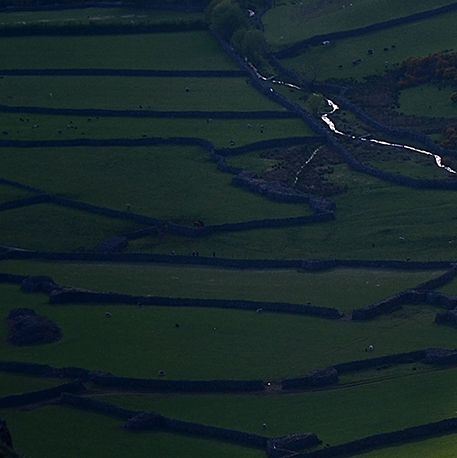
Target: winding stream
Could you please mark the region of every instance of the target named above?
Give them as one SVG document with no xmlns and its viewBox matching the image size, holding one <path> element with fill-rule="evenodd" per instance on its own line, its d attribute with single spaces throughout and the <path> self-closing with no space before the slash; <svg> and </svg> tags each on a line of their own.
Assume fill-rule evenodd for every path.
<svg viewBox="0 0 457 458">
<path fill-rule="evenodd" d="M 330 99 L 325 99 L 330 107 L 331 108 L 330 112 L 326 113 L 321 116 L 321 120 L 326 124 L 331 131 L 339 135 L 347 137 L 355 140 L 359 140 L 369 142 L 380 145 L 404 149 L 433 157 L 436 165 L 450 173 L 457 174 L 457 171 L 447 166 L 442 163 L 442 157 L 429 151 L 420 149 L 407 145 L 392 143 L 386 141 L 374 139 L 367 136 L 358 137 L 353 135 L 347 134 L 337 129 L 334 123 L 329 116 L 339 110 L 339 106 Z M 289 87 L 293 89 L 301 89 L 299 86 L 274 79 L 274 77 L 267 78 L 260 74 L 254 66 L 250 64 L 251 67 L 255 72 L 258 78 L 272 83 Z M 295 184 L 298 180 L 299 175 L 305 166 L 312 160 L 319 150 L 320 149 L 316 149 L 296 174 Z"/>
<path fill-rule="evenodd" d="M 338 130 L 333 122 L 328 116 L 332 114 L 339 110 L 339 106 L 329 99 L 325 99 L 331 108 L 331 111 L 322 115 L 321 118 L 324 123 L 328 126 L 330 130 L 339 135 L 345 136 L 350 138 L 373 143 L 375 144 L 392 147 L 404 149 L 433 157 L 437 166 L 445 170 L 450 173 L 457 174 L 457 172 L 451 168 L 443 164 L 441 156 L 431 152 L 413 147 L 408 145 L 397 144 L 375 139 L 364 137 L 357 137 L 353 135 L 346 134 Z"/>
</svg>

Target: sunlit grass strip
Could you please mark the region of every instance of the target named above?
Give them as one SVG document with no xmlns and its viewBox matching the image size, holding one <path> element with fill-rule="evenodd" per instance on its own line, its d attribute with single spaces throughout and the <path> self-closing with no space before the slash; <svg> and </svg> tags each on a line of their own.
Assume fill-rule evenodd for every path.
<svg viewBox="0 0 457 458">
<path fill-rule="evenodd" d="M 274 112 L 272 118 L 251 118 L 240 112 L 237 118 L 224 118 L 224 113 L 214 113 L 217 117 L 208 122 L 210 118 L 200 117 L 181 117 L 181 113 L 177 112 L 178 117 L 153 117 L 144 116 L 140 110 L 136 110 L 133 117 L 106 116 L 108 117 L 81 116 L 47 115 L 35 113 L 0 113 L 0 119 L 4 133 L 0 141 L 9 140 L 47 140 L 104 139 L 125 138 L 132 139 L 158 137 L 166 138 L 179 136 L 183 137 L 204 138 L 218 147 L 230 147 L 232 141 L 236 147 L 261 141 L 273 139 L 281 139 L 285 141 L 292 136 L 313 136 L 312 132 L 302 120 L 296 117 L 288 117 L 287 112 Z M 40 127 L 34 128 L 35 124 Z"/>
<path fill-rule="evenodd" d="M 1 95 L 0 100 L 2 105 L 14 106 L 54 108 L 131 110 L 184 111 L 285 111 L 283 107 L 260 94 L 251 84 L 247 84 L 245 78 L 232 76 L 224 77 L 158 77 L 108 76 L 7 76 L 0 80 Z"/>
<path fill-rule="evenodd" d="M 409 0 L 400 3 L 390 0 L 373 0 L 369 5 L 362 2 L 347 4 L 329 4 L 322 6 L 314 0 L 307 0 L 299 3 L 291 4 L 282 3 L 271 9 L 263 16 L 267 38 L 276 48 L 305 39 L 334 32 L 345 31 L 372 26 L 374 24 L 394 20 L 414 14 L 423 13 L 427 10 L 426 16 L 431 14 L 427 12 L 436 10 L 439 15 L 441 7 L 448 7 L 455 2 L 448 0 L 426 0 L 419 3 Z M 307 27 L 302 27 L 303 21 L 306 21 Z"/>
<path fill-rule="evenodd" d="M 310 215 L 312 211 L 307 204 L 283 203 L 272 201 L 231 185 L 232 175 L 221 173 L 209 159 L 207 149 L 195 145 L 199 139 L 182 139 L 181 143 L 174 145 L 173 140 L 153 139 L 157 145 L 139 147 L 139 142 L 136 147 L 103 147 L 103 141 L 96 147 L 3 149 L 0 163 L 8 179 L 25 180 L 30 185 L 43 184 L 43 176 L 47 177 L 46 192 L 77 201 L 126 212 L 126 204 L 130 203 L 130 212 L 189 226 L 196 220 L 203 220 L 205 226 L 270 218 L 287 218 Z M 99 180 L 102 172 L 110 181 Z M 145 139 L 146 145 L 151 141 Z M 128 232 L 124 230 L 116 233 Z"/>
<path fill-rule="evenodd" d="M 457 13 L 453 12 L 418 22 L 394 27 L 387 30 L 382 30 L 358 37 L 351 37 L 333 41 L 330 46 L 312 46 L 303 52 L 299 56 L 282 60 L 284 65 L 304 74 L 308 78 L 321 81 L 333 78 L 353 78 L 360 81 L 368 75 L 384 75 L 385 71 L 394 69 L 406 58 L 412 56 L 424 56 L 431 53 L 440 52 L 451 47 L 448 43 L 454 43 L 457 36 L 457 30 L 451 25 L 455 23 Z M 355 65 L 351 62 L 361 59 L 360 64 Z M 368 54 L 369 49 L 373 49 L 373 55 Z M 384 51 L 385 47 L 389 51 Z"/>
<path fill-rule="evenodd" d="M 34 68 L 38 69 L 55 68 L 59 69 L 78 68 L 185 70 L 236 70 L 237 68 L 232 61 L 221 49 L 216 39 L 206 30 L 196 32 L 166 33 L 131 35 L 60 37 L 22 37 L 0 38 L 0 60 L 2 69 Z M 13 54 L 10 49 L 16 50 Z"/>
</svg>

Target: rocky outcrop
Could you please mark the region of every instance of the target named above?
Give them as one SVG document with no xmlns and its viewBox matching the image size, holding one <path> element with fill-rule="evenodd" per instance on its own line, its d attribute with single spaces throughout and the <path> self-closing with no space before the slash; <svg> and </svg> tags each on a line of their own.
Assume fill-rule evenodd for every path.
<svg viewBox="0 0 457 458">
<path fill-rule="evenodd" d="M 21 289 L 26 292 L 44 292 L 49 293 L 53 290 L 60 287 L 51 277 L 47 276 L 28 276 L 21 282 Z"/>
<path fill-rule="evenodd" d="M 10 331 L 6 340 L 10 343 L 17 346 L 24 346 L 50 343 L 58 341 L 62 336 L 62 331 L 57 325 L 47 318 L 37 315 L 32 309 L 22 308 L 19 308 L 11 310 L 6 320 Z"/>
</svg>

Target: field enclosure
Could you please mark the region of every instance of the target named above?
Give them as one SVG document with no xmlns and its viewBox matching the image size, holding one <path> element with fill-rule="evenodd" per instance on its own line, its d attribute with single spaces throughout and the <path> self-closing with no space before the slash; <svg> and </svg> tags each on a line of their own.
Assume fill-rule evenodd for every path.
<svg viewBox="0 0 457 458">
<path fill-rule="evenodd" d="M 104 456 L 229 458 L 358 456 L 363 457 L 454 456 L 457 419 L 455 405 L 457 236 L 454 225 L 457 190 L 455 151 L 438 145 L 446 136 L 440 129 L 455 122 L 454 86 L 431 82 L 396 91 L 397 74 L 405 58 L 456 49 L 454 4 L 446 0 L 352 2 L 307 0 L 267 4 L 263 15 L 256 7 L 252 21 L 262 21 L 272 55 L 266 68 L 257 71 L 210 31 L 202 12 L 132 7 L 39 9 L 0 12 L 0 293 L 1 301 L 0 416 L 6 420 L 17 451 L 36 458 Z M 19 308 L 31 309 L 57 326 L 62 336 L 52 343 L 13 346 L 11 318 Z M 352 31 L 416 14 L 426 15 L 372 31 Z"/>
</svg>

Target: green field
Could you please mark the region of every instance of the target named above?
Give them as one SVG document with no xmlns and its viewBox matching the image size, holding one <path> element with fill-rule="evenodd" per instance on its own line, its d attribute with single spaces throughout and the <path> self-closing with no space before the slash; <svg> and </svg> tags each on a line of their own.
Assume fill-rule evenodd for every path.
<svg viewBox="0 0 457 458">
<path fill-rule="evenodd" d="M 401 112 L 410 115 L 433 117 L 442 117 L 455 118 L 457 115 L 457 106 L 451 101 L 450 97 L 455 90 L 451 87 L 441 88 L 435 85 L 422 85 L 410 88 L 401 91 L 399 100 Z"/>
<path fill-rule="evenodd" d="M 21 37 L 1 38 L 0 56 L 1 68 L 8 69 L 21 69 L 25 68 L 40 69 L 92 68 L 174 70 L 236 70 L 237 68 L 230 59 L 220 48 L 216 40 L 206 31 L 192 32 L 153 34 L 65 37 Z M 12 48 L 15 52 L 11 53 Z"/>
<path fill-rule="evenodd" d="M 404 271 L 400 270 L 343 268 L 320 272 L 309 272 L 293 270 L 240 270 L 181 266 L 124 264 L 30 262 L 5 260 L 0 263 L 0 271 L 26 275 L 50 275 L 58 284 L 98 291 L 111 291 L 121 293 L 139 295 L 152 295 L 174 297 L 192 297 L 222 299 L 240 299 L 273 302 L 312 303 L 316 305 L 336 308 L 343 312 L 350 312 L 354 309 L 366 306 L 405 289 L 410 288 L 439 275 L 444 272 L 438 271 Z M 119 282 L 119 277 L 123 277 L 123 283 Z"/>
<path fill-rule="evenodd" d="M 319 45 L 307 47 L 299 56 L 282 60 L 284 65 L 304 74 L 307 78 L 321 80 L 332 78 L 352 78 L 360 80 L 369 75 L 383 75 L 385 71 L 394 68 L 409 56 L 423 56 L 448 49 L 457 48 L 457 32 L 454 26 L 457 16 L 457 12 L 441 15 L 431 19 L 395 27 L 361 36 L 332 41 L 328 46 Z M 360 64 L 355 66 L 351 63 L 359 59 L 363 60 Z M 369 48 L 374 51 L 373 55 L 368 54 Z M 383 50 L 388 47 L 388 51 Z"/>
<path fill-rule="evenodd" d="M 297 377 L 311 370 L 344 361 L 367 358 L 372 355 L 363 350 L 370 344 L 374 345 L 377 356 L 436 346 L 452 348 L 455 341 L 455 330 L 450 327 L 441 327 L 433 323 L 437 308 L 428 306 L 407 306 L 390 315 L 366 322 L 344 321 L 275 313 L 218 309 L 171 307 L 104 305 L 89 304 L 47 305 L 48 299 L 44 294 L 26 294 L 20 291 L 18 286 L 2 284 L 0 288 L 4 302 L 2 308 L 4 316 L 14 307 L 28 307 L 49 318 L 61 327 L 64 335 L 60 341 L 40 347 L 13 347 L 5 342 L 6 328 L 1 329 L 0 350 L 4 359 L 49 364 L 60 367 L 75 366 L 111 372 L 116 375 L 154 378 L 163 369 L 169 379 L 249 379 L 278 380 L 285 377 Z M 111 319 L 104 318 L 106 310 L 112 313 Z"/>
<path fill-rule="evenodd" d="M 3 78 L 0 82 L 1 90 L 4 95 L 0 100 L 2 104 L 10 106 L 34 106 L 56 108 L 72 108 L 81 109 L 86 108 L 120 110 L 136 110 L 147 109 L 165 111 L 280 111 L 285 109 L 262 96 L 250 85 L 246 85 L 245 78 L 178 78 L 157 77 L 145 78 L 123 77 L 23 77 L 13 76 Z"/>
<path fill-rule="evenodd" d="M 210 122 L 203 118 L 102 117 L 47 115 L 40 115 L 28 113 L 0 113 L 0 121 L 5 132 L 3 138 L 14 140 L 59 140 L 81 138 L 101 139 L 118 138 L 169 137 L 179 136 L 205 138 L 218 147 L 229 147 L 231 140 L 237 146 L 274 138 L 284 138 L 292 136 L 305 136 L 312 135 L 310 128 L 301 120 L 297 118 L 275 119 L 252 119 L 248 117 L 241 119 L 214 119 Z M 40 127 L 34 128 L 35 124 Z M 248 128 L 249 123 L 252 127 Z M 264 129 L 259 128 L 263 125 Z"/>
<path fill-rule="evenodd" d="M 151 24 L 167 22 L 172 22 L 183 19 L 188 21 L 192 19 L 198 19 L 202 15 L 198 13 L 190 13 L 184 14 L 177 12 L 162 10 L 156 10 L 133 8 L 84 8 L 82 9 L 72 9 L 24 12 L 22 11 L 0 12 L 0 26 L 11 25 L 37 24 L 50 25 L 59 25 L 98 23 L 130 23 L 134 21 L 138 23 Z"/>
<path fill-rule="evenodd" d="M 208 395 L 203 396 L 189 395 L 156 396 L 152 395 L 122 396 L 101 396 L 100 400 L 113 402 L 124 407 L 140 410 L 155 411 L 165 416 L 193 422 L 198 421 L 204 424 L 211 424 L 232 429 L 236 425 L 243 431 L 262 434 L 262 423 L 266 422 L 268 434 L 274 437 L 284 435 L 291 432 L 297 433 L 311 431 L 317 432 L 324 442 L 335 445 L 380 432 L 386 432 L 455 416 L 455 396 L 453 389 L 457 375 L 457 371 L 453 369 L 425 373 L 397 378 L 380 383 L 376 382 L 354 387 L 345 387 L 298 394 L 286 394 L 274 396 Z M 240 411 L 248 412 L 242 419 L 239 415 Z M 435 389 L 439 384 L 440 390 Z"/>
<path fill-rule="evenodd" d="M 21 450 L 26 456 L 54 458 L 59 458 L 63 455 L 69 458 L 78 458 L 82 456 L 96 456 L 102 454 L 108 456 L 116 456 L 121 453 L 130 455 L 134 449 L 136 457 L 143 458 L 150 458 L 152 450 L 155 457 L 162 458 L 184 455 L 197 458 L 213 458 L 215 455 L 222 458 L 230 458 L 234 456 L 242 458 L 263 458 L 265 454 L 262 450 L 246 448 L 239 445 L 161 432 L 151 433 L 134 433 L 125 431 L 120 428 L 122 421 L 101 415 L 58 406 L 48 406 L 39 409 L 24 411 L 9 411 L 1 410 L 2 417 L 8 417 L 8 424 L 17 444 L 21 444 Z"/>
<path fill-rule="evenodd" d="M 265 25 L 266 35 L 272 47 L 277 48 L 317 35 L 344 30 L 349 30 L 435 8 L 452 3 L 452 0 L 421 0 L 420 2 L 409 0 L 398 2 L 394 0 L 373 0 L 366 2 L 359 0 L 355 0 L 351 3 L 344 0 L 327 1 L 323 0 L 303 0 L 299 2 L 277 0 L 274 7 L 267 12 L 263 19 Z"/>
<path fill-rule="evenodd" d="M 396 366 L 384 364 L 363 371 L 341 374 L 339 384 L 329 389 L 289 393 L 279 391 L 281 380 L 334 364 L 433 347 L 455 348 L 456 328 L 434 324 L 439 307 L 424 304 L 406 305 L 370 321 L 351 321 L 351 312 L 444 274 L 445 269 L 336 268 L 322 271 L 222 268 L 188 265 L 141 262 L 64 262 L 10 259 L 2 248 L 1 273 L 50 276 L 60 285 L 99 291 L 178 298 L 229 299 L 306 304 L 336 308 L 346 315 L 340 320 L 293 314 L 195 307 L 82 303 L 51 305 L 45 292 L 25 293 L 17 283 L 0 283 L 0 316 L 4 319 L 12 308 L 28 307 L 61 327 L 63 338 L 53 344 L 19 347 L 7 343 L 7 323 L 0 326 L 0 359 L 106 371 L 118 376 L 156 378 L 164 371 L 164 380 L 259 379 L 273 384 L 262 394 L 150 394 L 100 388 L 86 381 L 86 396 L 130 408 L 155 411 L 167 417 L 275 437 L 294 433 L 315 432 L 325 444 L 334 445 L 371 435 L 457 416 L 454 390 L 457 374 L 455 366 L 440 368 L 418 362 Z M 26 112 L 0 113 L 1 140 L 42 140 L 191 137 L 207 139 L 217 147 L 236 147 L 263 140 L 314 135 L 302 119 L 249 118 L 249 112 L 264 110 L 281 112 L 286 110 L 257 91 L 247 77 L 8 76 L 0 71 L 0 104 L 15 107 L 178 111 L 232 111 L 244 114 L 239 119 L 174 118 L 42 115 Z M 156 253 L 188 255 L 198 250 L 200 257 L 250 259 L 347 259 L 420 261 L 457 259 L 456 192 L 401 187 L 352 170 L 332 151 L 323 138 L 290 159 L 299 171 L 313 150 L 321 145 L 321 170 L 330 163 L 332 171 L 323 177 L 346 191 L 333 196 L 336 219 L 323 223 L 222 233 L 196 238 L 173 235 L 165 231 L 129 241 L 125 253 Z M 203 147 L 180 145 L 113 147 L 11 147 L 0 148 L 0 177 L 74 200 L 124 212 L 136 213 L 190 226 L 200 219 L 206 225 L 311 215 L 310 205 L 278 202 L 231 185 L 232 175 L 218 170 Z M 121 420 L 58 405 L 54 401 L 1 410 L 0 416 L 7 420 L 16 447 L 27 458 L 118 457 L 265 458 L 265 451 L 222 441 L 162 432 L 131 433 L 121 428 Z M 113 35 L 0 37 L 0 68 L 5 69 L 67 69 L 238 70 L 209 31 Z M 432 19 L 309 48 L 284 64 L 311 79 L 352 78 L 356 81 L 394 69 L 407 57 L 457 48 L 456 12 Z M 127 219 L 109 217 L 48 202 L 0 212 L 0 245 L 53 252 L 91 251 L 102 239 L 146 227 Z M 346 2 L 342 0 L 304 0 L 300 2 L 277 2 L 262 18 L 271 51 L 316 34 L 350 29 L 449 4 L 450 0 Z M 151 9 L 106 8 L 100 9 L 0 13 L 0 28 L 36 24 L 49 26 L 113 24 L 159 24 L 200 19 L 204 16 Z M 426 156 L 406 159 L 403 151 L 381 152 L 367 148 L 355 150 L 360 160 L 388 171 L 426 179 L 451 179 Z M 455 118 L 450 89 L 424 85 L 401 91 L 399 112 L 419 116 Z M 455 456 L 455 434 L 399 445 L 353 456 L 406 458 L 411 456 L 441 458 Z M 67 380 L 4 373 L 0 385 L 1 396 L 55 386 Z M 281 160 L 265 149 L 227 158 L 227 163 L 262 173 L 273 171 Z M 273 88 L 312 113 L 321 111 L 323 95 L 270 84 Z M 34 195 L 20 188 L 0 183 L 0 204 Z M 366 134 L 372 130 L 347 111 L 334 116 L 335 122 Z M 438 290 L 455 295 L 456 280 Z M 277 148 L 278 157 L 289 154 L 286 146 Z"/>
<path fill-rule="evenodd" d="M 312 210 L 305 204 L 281 204 L 230 185 L 231 174 L 221 174 L 209 159 L 207 151 L 196 147 L 163 146 L 127 148 L 89 148 L 53 149 L 4 150 L 0 161 L 9 176 L 30 185 L 41 185 L 46 176 L 46 191 L 73 199 L 124 211 L 128 202 L 132 212 L 191 225 L 197 219 L 203 219 L 205 225 L 275 217 L 289 217 L 310 214 Z M 83 166 L 80 173 L 74 172 Z M 240 206 L 245 210 L 240 212 Z"/>
<path fill-rule="evenodd" d="M 452 191 L 422 190 L 390 185 L 374 178 L 348 170 L 346 166 L 342 166 L 340 179 L 345 179 L 349 187 L 348 193 L 333 197 L 337 205 L 336 220 L 322 224 L 278 229 L 262 229 L 246 231 L 238 234 L 216 234 L 204 239 L 183 240 L 176 237 L 168 236 L 160 238 L 148 237 L 130 241 L 129 251 L 153 252 L 169 253 L 173 250 L 180 254 L 195 250 L 209 254 L 215 249 L 221 257 L 250 258 L 277 258 L 282 259 L 325 258 L 421 260 L 450 260 L 456 257 L 456 245 L 448 243 L 456 238 L 455 224 L 452 216 L 457 196 Z"/>
<path fill-rule="evenodd" d="M 5 184 L 0 184 L 0 202 L 6 202 L 24 198 L 31 197 L 33 193 Z"/>
<path fill-rule="evenodd" d="M 48 204 L 37 205 L 0 212 L 0 224 L 2 228 L 2 244 L 25 249 L 32 249 L 40 251 L 72 251 L 82 247 L 90 249 L 95 247 L 99 241 L 117 234 L 143 228 L 140 224 L 127 220 L 116 219 L 56 205 Z"/>
</svg>

